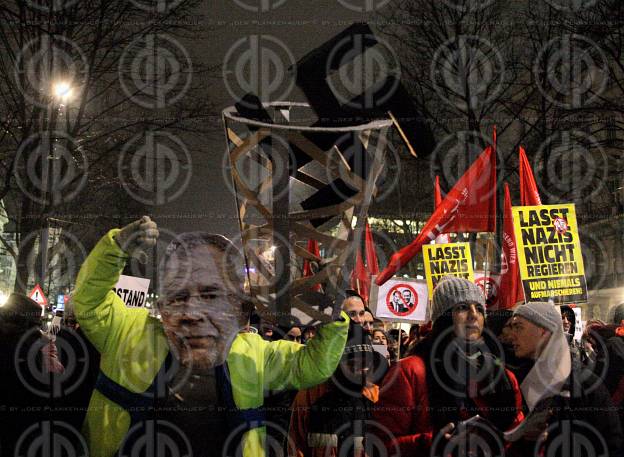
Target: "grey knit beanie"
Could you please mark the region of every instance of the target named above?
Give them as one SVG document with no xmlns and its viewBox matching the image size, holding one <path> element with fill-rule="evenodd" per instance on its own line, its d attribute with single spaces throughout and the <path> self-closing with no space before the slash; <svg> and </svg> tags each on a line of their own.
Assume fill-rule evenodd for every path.
<svg viewBox="0 0 624 457">
<path fill-rule="evenodd" d="M 433 292 L 431 311 L 431 320 L 434 321 L 446 312 L 450 310 L 456 305 L 462 303 L 477 303 L 485 307 L 485 298 L 479 286 L 468 280 L 463 278 L 452 276 L 444 276 L 438 283 Z"/>
<path fill-rule="evenodd" d="M 514 316 L 519 316 L 524 318 L 538 326 L 554 333 L 559 330 L 562 330 L 563 326 L 560 310 L 553 304 L 545 302 L 529 302 L 520 306 L 514 311 Z"/>
</svg>

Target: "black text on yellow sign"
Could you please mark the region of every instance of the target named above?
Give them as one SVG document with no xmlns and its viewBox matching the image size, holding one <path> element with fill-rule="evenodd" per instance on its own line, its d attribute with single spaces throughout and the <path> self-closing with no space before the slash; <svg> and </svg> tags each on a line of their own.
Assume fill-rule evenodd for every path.
<svg viewBox="0 0 624 457">
<path fill-rule="evenodd" d="M 462 277 L 474 282 L 474 274 L 470 247 L 469 243 L 452 243 L 448 244 L 436 244 L 423 246 L 424 263 L 429 295 L 430 300 L 432 297 L 433 290 L 441 278 L 445 276 L 455 276 Z"/>
<path fill-rule="evenodd" d="M 587 290 L 574 204 L 556 205 L 529 206 L 513 207 L 514 232 L 516 240 L 521 278 L 526 300 L 542 301 L 552 299 L 558 303 L 571 303 L 587 300 Z"/>
</svg>

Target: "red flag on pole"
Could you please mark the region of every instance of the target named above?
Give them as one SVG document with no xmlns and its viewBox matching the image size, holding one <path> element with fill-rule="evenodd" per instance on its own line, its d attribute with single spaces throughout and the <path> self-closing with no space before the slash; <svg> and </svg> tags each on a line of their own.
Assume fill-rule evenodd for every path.
<svg viewBox="0 0 624 457">
<path fill-rule="evenodd" d="M 519 147 L 519 165 L 520 187 L 520 198 L 522 206 L 529 206 L 542 205 L 541 200 L 531 167 L 523 147 Z"/>
<path fill-rule="evenodd" d="M 367 221 L 365 228 L 365 245 L 366 263 L 367 269 L 370 275 L 375 275 L 379 274 L 379 269 L 377 256 L 374 242 L 372 233 L 369 225 Z"/>
<path fill-rule="evenodd" d="M 501 274 L 499 291 L 496 306 L 497 309 L 510 309 L 519 301 L 524 300 L 524 296 L 522 286 L 520 282 L 517 249 L 517 245 L 515 240 L 512 215 L 512 204 L 508 185 L 505 184 L 504 214 L 503 233 L 503 254 L 506 261 L 507 267 L 506 271 Z"/>
<path fill-rule="evenodd" d="M 357 291 L 360 296 L 364 297 L 365 304 L 368 304 L 368 297 L 370 286 L 370 277 L 368 272 L 364 264 L 360 250 L 358 248 L 356 260 L 355 267 L 351 275 L 351 288 Z"/>
<path fill-rule="evenodd" d="M 441 205 L 442 201 L 442 197 L 441 192 L 439 176 L 436 175 L 434 187 L 434 212 L 437 207 Z M 434 242 L 436 244 L 444 244 L 450 242 L 449 236 L 446 234 L 441 234 L 437 236 Z"/>
<path fill-rule="evenodd" d="M 308 252 L 309 252 L 317 257 L 320 257 L 320 252 L 319 245 L 317 241 L 313 239 L 308 240 L 307 248 Z M 308 260 L 304 260 L 303 269 L 303 277 L 314 276 L 315 272 L 310 261 Z M 315 284 L 312 288 L 314 291 L 321 292 L 322 290 L 321 284 Z"/>
<path fill-rule="evenodd" d="M 487 147 L 461 178 L 457 182 L 443 200 L 441 205 L 437 207 L 423 229 L 412 243 L 393 254 L 388 264 L 382 273 L 376 279 L 377 285 L 382 285 L 417 254 L 422 248 L 423 244 L 435 239 L 440 233 L 449 232 L 480 232 L 495 231 L 496 207 L 496 158 L 491 147 Z"/>
</svg>

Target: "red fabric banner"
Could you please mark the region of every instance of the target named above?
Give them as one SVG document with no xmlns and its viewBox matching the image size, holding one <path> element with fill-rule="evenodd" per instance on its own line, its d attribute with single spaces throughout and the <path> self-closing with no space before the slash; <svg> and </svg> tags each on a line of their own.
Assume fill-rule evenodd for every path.
<svg viewBox="0 0 624 457">
<path fill-rule="evenodd" d="M 520 146 L 519 151 L 519 165 L 520 187 L 520 198 L 522 206 L 529 206 L 542 205 L 537 186 L 534 177 L 531 166 L 526 155 L 524 148 Z"/>
<path fill-rule="evenodd" d="M 443 201 L 435 210 L 423 229 L 412 243 L 393 254 L 388 264 L 382 273 L 376 279 L 376 284 L 381 285 L 389 279 L 421 250 L 423 245 L 435 239 L 440 233 L 457 232 L 482 232 L 495 231 L 496 215 L 496 157 L 491 147 L 487 147 L 447 194 Z"/>
<path fill-rule="evenodd" d="M 520 280 L 517 249 L 514 233 L 512 214 L 512 205 L 508 184 L 505 184 L 503 235 L 502 246 L 504 258 L 508 268 L 501 274 L 499 291 L 496 303 L 495 309 L 510 309 L 519 301 L 525 300 L 522 287 Z"/>
</svg>

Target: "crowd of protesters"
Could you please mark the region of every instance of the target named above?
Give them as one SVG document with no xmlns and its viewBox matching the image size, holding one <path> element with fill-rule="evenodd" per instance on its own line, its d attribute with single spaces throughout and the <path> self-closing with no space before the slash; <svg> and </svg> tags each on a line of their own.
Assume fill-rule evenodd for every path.
<svg viewBox="0 0 624 457">
<path fill-rule="evenodd" d="M 61 322 L 43 323 L 40 306 L 23 295 L 12 294 L 0 311 L 0 368 L 4 386 L 0 391 L 0 455 L 161 456 L 358 456 L 624 456 L 624 304 L 612 309 L 608 322 L 589 320 L 580 340 L 573 339 L 576 318 L 572 308 L 541 302 L 520 303 L 512 310 L 488 310 L 481 288 L 463 278 L 444 277 L 433 291 L 428 324 L 413 324 L 408 332 L 377 319 L 358 292 L 347 290 L 333 304 L 332 320 L 323 324 L 282 327 L 258 316 L 250 303 L 228 239 L 200 232 L 185 235 L 168 247 L 159 274 L 158 318 L 143 308 L 128 308 L 112 289 L 130 258 L 143 256 L 145 249 L 155 244 L 159 230 L 147 216 L 124 228 L 112 230 L 101 239 L 83 265 Z"/>
</svg>

